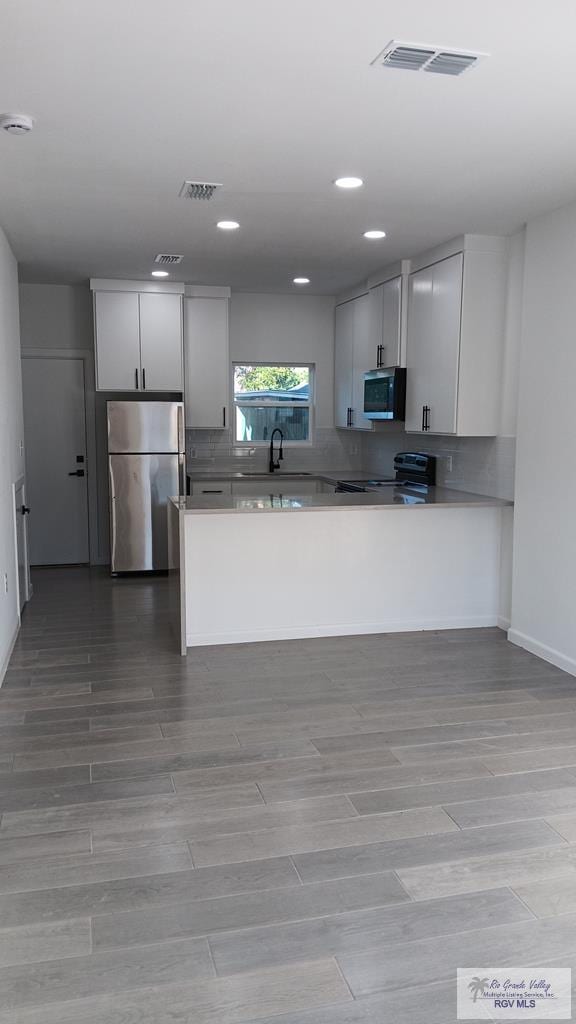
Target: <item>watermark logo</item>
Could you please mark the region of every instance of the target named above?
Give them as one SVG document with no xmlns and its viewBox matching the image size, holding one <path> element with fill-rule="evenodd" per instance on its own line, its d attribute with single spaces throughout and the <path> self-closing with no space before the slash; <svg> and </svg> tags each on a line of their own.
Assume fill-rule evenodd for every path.
<svg viewBox="0 0 576 1024">
<path fill-rule="evenodd" d="M 512 967 L 490 968 L 457 968 L 457 1020 L 571 1020 L 571 968 Z"/>
</svg>

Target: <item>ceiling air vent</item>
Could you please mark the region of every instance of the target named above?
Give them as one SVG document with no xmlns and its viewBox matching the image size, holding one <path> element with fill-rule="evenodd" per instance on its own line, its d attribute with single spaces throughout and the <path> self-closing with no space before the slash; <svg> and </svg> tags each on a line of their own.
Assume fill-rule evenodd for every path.
<svg viewBox="0 0 576 1024">
<path fill-rule="evenodd" d="M 222 183 L 213 183 L 197 181 L 185 181 L 179 193 L 179 197 L 194 200 L 208 200 L 212 199 L 216 190 L 222 187 Z"/>
<path fill-rule="evenodd" d="M 166 254 L 160 253 L 155 256 L 154 263 L 162 265 L 176 265 L 182 262 L 184 257 L 181 255 L 170 254 Z"/>
<path fill-rule="evenodd" d="M 438 46 L 404 43 L 392 40 L 371 64 L 387 68 L 406 70 L 421 71 L 452 76 L 457 76 L 474 66 L 482 59 L 489 55 L 482 53 L 464 52 Z"/>
</svg>

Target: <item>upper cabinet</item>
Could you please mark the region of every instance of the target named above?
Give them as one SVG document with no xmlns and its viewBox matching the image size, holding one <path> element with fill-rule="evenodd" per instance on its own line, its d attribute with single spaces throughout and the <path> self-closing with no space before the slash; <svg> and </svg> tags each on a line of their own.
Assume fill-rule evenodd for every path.
<svg viewBox="0 0 576 1024">
<path fill-rule="evenodd" d="M 231 371 L 229 352 L 229 300 L 230 290 L 226 288 L 206 288 L 191 286 L 186 288 L 184 326 L 186 423 L 190 428 L 211 429 L 221 429 L 230 425 L 229 409 L 230 405 Z"/>
<path fill-rule="evenodd" d="M 374 368 L 375 352 L 374 339 L 372 335 L 372 314 L 370 297 L 367 293 L 336 306 L 335 313 L 335 425 L 339 427 L 368 430 L 373 430 L 373 423 L 364 417 L 363 411 L 364 373 Z"/>
<path fill-rule="evenodd" d="M 506 268 L 505 239 L 479 236 L 465 236 L 413 261 L 408 293 L 406 354 L 407 376 L 406 428 L 408 432 L 443 434 L 458 436 L 490 436 L 498 434 L 505 318 Z"/>
<path fill-rule="evenodd" d="M 91 281 L 94 298 L 95 345 L 96 359 L 96 388 L 101 391 L 131 391 L 178 392 L 183 390 L 182 337 L 182 286 L 169 286 L 175 290 L 161 291 L 142 282 Z"/>
<path fill-rule="evenodd" d="M 403 279 L 400 275 L 370 289 L 369 293 L 370 301 L 371 332 L 374 349 L 374 360 L 370 369 L 404 365 L 402 339 L 402 297 Z"/>
</svg>

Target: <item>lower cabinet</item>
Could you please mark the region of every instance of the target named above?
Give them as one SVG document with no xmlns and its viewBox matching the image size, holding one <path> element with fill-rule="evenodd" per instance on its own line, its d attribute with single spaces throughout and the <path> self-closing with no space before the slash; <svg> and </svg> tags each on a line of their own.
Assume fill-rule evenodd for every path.
<svg viewBox="0 0 576 1024">
<path fill-rule="evenodd" d="M 190 495 L 195 497 L 206 496 L 211 496 L 230 495 L 232 492 L 232 483 L 228 478 L 221 480 L 199 481 L 191 481 L 190 486 Z"/>
</svg>

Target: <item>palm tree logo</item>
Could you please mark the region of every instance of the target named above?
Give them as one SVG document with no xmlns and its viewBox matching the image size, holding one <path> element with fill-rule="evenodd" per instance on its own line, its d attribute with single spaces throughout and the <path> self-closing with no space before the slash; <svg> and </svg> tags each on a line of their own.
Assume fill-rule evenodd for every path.
<svg viewBox="0 0 576 1024">
<path fill-rule="evenodd" d="M 480 978 L 475 976 L 468 985 L 468 988 L 473 995 L 473 1002 L 475 1003 L 479 995 L 483 996 L 489 985 L 489 978 Z"/>
</svg>

